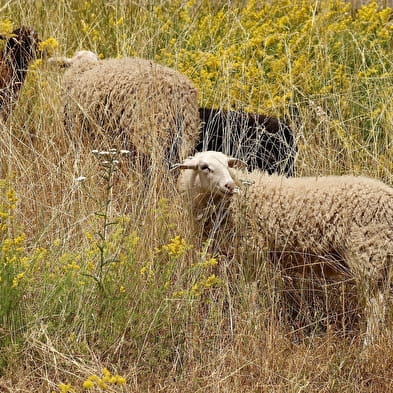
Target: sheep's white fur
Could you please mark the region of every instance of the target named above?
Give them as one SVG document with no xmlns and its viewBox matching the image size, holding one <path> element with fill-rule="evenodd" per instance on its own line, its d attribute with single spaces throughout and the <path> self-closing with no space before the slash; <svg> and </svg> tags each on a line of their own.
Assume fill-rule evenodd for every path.
<svg viewBox="0 0 393 393">
<path fill-rule="evenodd" d="M 60 66 L 65 67 L 70 67 L 79 63 L 86 62 L 94 63 L 99 61 L 99 58 L 97 54 L 91 51 L 86 50 L 82 50 L 75 52 L 75 53 L 71 58 L 65 57 L 52 57 L 47 60 L 51 64 Z"/>
<path fill-rule="evenodd" d="M 177 167 L 184 169 L 178 179 L 179 191 L 187 194 L 191 200 L 195 217 L 199 218 L 211 208 L 210 203 L 223 202 L 229 218 L 229 223 L 224 230 L 235 234 L 234 225 L 241 223 L 242 236 L 247 241 L 270 252 L 269 254 L 286 267 L 294 268 L 309 263 L 317 273 L 333 279 L 343 274 L 348 274 L 354 278 L 366 304 L 367 327 L 365 343 L 370 343 L 378 332 L 383 319 L 384 291 L 386 291 L 387 271 L 393 259 L 393 189 L 382 182 L 371 178 L 352 176 L 334 176 L 289 178 L 266 174 L 259 171 L 248 173 L 229 168 L 237 163 L 221 153 L 211 151 L 196 154 Z M 242 187 L 239 193 L 234 192 L 239 182 L 236 178 L 246 180 L 248 185 Z"/>
<path fill-rule="evenodd" d="M 188 78 L 176 71 L 148 60 L 137 58 L 124 58 L 99 60 L 90 52 L 77 52 L 69 62 L 69 67 L 63 76 L 63 104 L 65 128 L 78 138 L 80 133 L 99 140 L 109 138 L 112 146 L 128 149 L 140 157 L 164 158 L 170 161 L 184 158 L 193 151 L 199 132 L 199 119 L 197 97 L 197 90 Z"/>
</svg>

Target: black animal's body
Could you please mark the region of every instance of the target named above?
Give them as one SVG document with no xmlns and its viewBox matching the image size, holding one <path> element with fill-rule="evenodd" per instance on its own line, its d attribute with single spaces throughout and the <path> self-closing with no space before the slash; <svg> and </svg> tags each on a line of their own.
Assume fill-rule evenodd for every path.
<svg viewBox="0 0 393 393">
<path fill-rule="evenodd" d="M 297 150 L 293 133 L 290 127 L 277 118 L 253 113 L 233 111 L 227 111 L 219 109 L 199 108 L 199 112 L 201 123 L 201 128 L 199 141 L 196 147 L 196 151 L 215 150 L 243 160 L 247 163 L 249 169 L 261 169 L 271 174 L 275 173 L 294 176 L 294 162 Z"/>
<path fill-rule="evenodd" d="M 18 98 L 19 92 L 25 80 L 29 63 L 36 58 L 39 41 L 38 34 L 33 29 L 26 27 L 21 27 L 12 31 L 12 36 L 8 38 L 5 44 L 2 56 L 0 58 L 0 117 L 5 121 L 10 114 L 13 106 Z M 0 39 L 6 39 L 6 37 L 0 36 Z"/>
</svg>

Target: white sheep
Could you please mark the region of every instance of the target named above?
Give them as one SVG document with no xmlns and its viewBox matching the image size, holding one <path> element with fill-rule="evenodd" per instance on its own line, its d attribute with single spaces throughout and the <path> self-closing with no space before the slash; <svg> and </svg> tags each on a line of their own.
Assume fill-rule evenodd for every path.
<svg viewBox="0 0 393 393">
<path fill-rule="evenodd" d="M 99 143 L 106 140 L 111 146 L 128 149 L 141 159 L 165 159 L 170 162 L 182 159 L 192 152 L 199 135 L 199 119 L 197 97 L 197 90 L 188 78 L 176 71 L 148 60 L 137 58 L 125 58 L 98 60 L 94 53 L 87 51 L 76 52 L 72 59 L 66 59 L 65 64 L 69 67 L 63 76 L 63 102 L 64 122 L 67 130 L 77 139 L 85 135 Z"/>
<path fill-rule="evenodd" d="M 239 236 L 251 245 L 268 251 L 268 257 L 288 269 L 308 266 L 310 270 L 331 280 L 347 275 L 354 279 L 358 287 L 360 297 L 366 305 L 367 326 L 364 344 L 370 343 L 378 333 L 383 319 L 384 295 L 387 289 L 388 270 L 393 259 L 393 189 L 380 181 L 371 178 L 352 176 L 335 176 L 288 178 L 276 175 L 269 175 L 256 170 L 248 174 L 235 168 L 240 162 L 219 152 L 208 151 L 196 154 L 175 167 L 183 170 L 178 180 L 179 191 L 189 196 L 195 217 L 199 219 L 213 210 L 217 213 L 217 205 L 221 203 L 228 219 L 221 221 L 220 231 L 224 231 L 230 244 Z M 248 185 L 238 186 L 242 183 L 235 179 L 241 179 Z"/>
</svg>

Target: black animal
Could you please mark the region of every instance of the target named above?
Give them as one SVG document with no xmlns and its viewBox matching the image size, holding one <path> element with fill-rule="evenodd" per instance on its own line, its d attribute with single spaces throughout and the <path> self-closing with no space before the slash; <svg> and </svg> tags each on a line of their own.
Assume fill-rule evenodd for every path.
<svg viewBox="0 0 393 393">
<path fill-rule="evenodd" d="M 199 111 L 201 126 L 200 137 L 195 151 L 216 150 L 243 160 L 247 163 L 250 170 L 258 168 L 266 171 L 270 174 L 276 173 L 294 177 L 294 162 L 297 150 L 293 133 L 289 126 L 276 118 L 252 113 L 205 108 L 201 107 Z"/>
<path fill-rule="evenodd" d="M 13 106 L 18 98 L 19 92 L 25 80 L 28 66 L 31 61 L 36 59 L 38 48 L 39 40 L 37 32 L 30 28 L 23 26 L 13 31 L 12 35 L 9 39 L 0 35 L 0 39 L 7 39 L 2 55 L 0 58 L 0 117 L 5 121 L 9 116 Z"/>
</svg>

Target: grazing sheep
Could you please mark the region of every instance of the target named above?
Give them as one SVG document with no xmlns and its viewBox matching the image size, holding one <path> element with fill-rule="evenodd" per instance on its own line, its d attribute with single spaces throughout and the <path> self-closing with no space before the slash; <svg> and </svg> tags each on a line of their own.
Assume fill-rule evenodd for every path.
<svg viewBox="0 0 393 393">
<path fill-rule="evenodd" d="M 0 115 L 3 121 L 7 120 L 18 97 L 19 92 L 25 80 L 29 63 L 36 58 L 38 48 L 39 40 L 37 32 L 27 27 L 23 26 L 13 31 L 11 37 L 6 41 L 2 56 L 0 59 Z M 4 36 L 0 36 L 0 39 L 6 39 Z"/>
<path fill-rule="evenodd" d="M 219 152 L 206 151 L 189 158 L 175 167 L 184 170 L 178 179 L 179 190 L 190 197 L 195 218 L 210 217 L 211 212 L 223 211 L 228 215 L 220 220 L 218 234 L 225 234 L 227 244 L 234 244 L 235 240 L 246 243 L 250 247 L 267 250 L 270 260 L 280 264 L 287 272 L 301 270 L 334 280 L 340 277 L 353 277 L 359 290 L 360 298 L 366 306 L 367 327 L 364 344 L 370 343 L 378 332 L 383 319 L 383 296 L 387 288 L 390 264 L 393 260 L 393 189 L 380 181 L 366 177 L 340 176 L 288 178 L 275 175 L 270 176 L 260 171 L 246 173 L 234 168 L 240 162 Z"/>
<path fill-rule="evenodd" d="M 63 99 L 64 121 L 67 130 L 77 137 L 88 134 L 89 138 L 101 141 L 109 137 L 111 147 L 125 148 L 133 152 L 135 156 L 143 161 L 147 158 L 152 159 L 157 158 L 175 162 L 191 153 L 198 137 L 199 125 L 197 98 L 197 90 L 186 77 L 174 70 L 145 59 L 131 58 L 96 60 L 83 53 L 78 61 L 71 60 L 71 65 L 65 73 L 63 79 Z"/>
<path fill-rule="evenodd" d="M 294 176 L 294 161 L 297 150 L 293 133 L 289 126 L 274 117 L 244 112 L 229 111 L 205 108 L 199 108 L 200 119 L 202 124 L 199 141 L 195 151 L 216 150 L 232 156 L 239 157 L 247 162 L 249 169 L 261 169 L 266 171 L 270 174 L 276 173 Z"/>
</svg>

